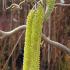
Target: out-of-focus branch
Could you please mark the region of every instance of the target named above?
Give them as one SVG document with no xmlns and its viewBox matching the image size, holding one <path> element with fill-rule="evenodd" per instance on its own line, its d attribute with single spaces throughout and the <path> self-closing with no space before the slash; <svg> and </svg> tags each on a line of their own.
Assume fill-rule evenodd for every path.
<svg viewBox="0 0 70 70">
<path fill-rule="evenodd" d="M 10 9 L 14 9 L 15 8 L 20 9 L 20 6 L 18 4 L 15 3 L 11 4 L 8 8 L 7 6 L 6 10 Z"/>
<path fill-rule="evenodd" d="M 58 3 L 56 3 L 56 6 L 61 6 L 66 7 L 70 6 L 70 4 Z"/>
<path fill-rule="evenodd" d="M 18 4 L 15 3 L 11 4 L 7 9 L 6 7 L 7 11 L 9 9 L 14 9 L 14 8 L 18 10 L 22 9 L 22 6 L 25 2 L 25 0 L 22 1 Z M 70 6 L 70 4 L 58 3 L 56 3 L 55 6 Z M 37 3 L 41 2 L 41 3 L 43 2 L 39 1 Z M 35 8 L 35 5 L 34 6 Z"/>
<path fill-rule="evenodd" d="M 56 47 L 64 51 L 64 52 L 68 52 L 66 53 L 70 54 L 70 49 L 66 48 L 68 47 L 57 42 L 51 40 L 43 34 L 42 33 L 42 38 L 47 42 L 52 45 L 54 45 L 54 47 Z M 0 30 L 0 37 L 1 39 L 12 35 L 15 33 L 20 32 L 18 31 L 25 30 L 26 29 L 26 25 L 22 25 L 12 30 L 7 32 Z"/>
<path fill-rule="evenodd" d="M 8 63 L 10 59 L 13 54 L 13 53 L 15 50 L 17 46 L 17 45 L 21 39 L 24 33 L 24 30 L 19 37 L 16 43 L 13 48 L 11 53 L 6 61 L 6 62 L 3 66 L 2 70 L 5 70 L 7 65 L 8 65 Z"/>
<path fill-rule="evenodd" d="M 6 10 L 11 9 L 21 10 L 22 9 L 22 5 L 27 1 L 25 0 L 23 1 L 22 1 L 18 4 L 14 3 L 10 5 L 10 6 L 6 8 Z M 35 9 L 36 4 L 35 4 L 32 9 Z M 38 1 L 37 4 L 41 3 L 41 1 Z"/>
<path fill-rule="evenodd" d="M 14 8 L 19 10 L 22 9 L 22 5 L 24 4 L 25 0 L 22 1 L 18 4 L 14 3 L 10 5 L 10 6 L 6 8 L 7 10 L 10 9 L 14 9 Z"/>
</svg>

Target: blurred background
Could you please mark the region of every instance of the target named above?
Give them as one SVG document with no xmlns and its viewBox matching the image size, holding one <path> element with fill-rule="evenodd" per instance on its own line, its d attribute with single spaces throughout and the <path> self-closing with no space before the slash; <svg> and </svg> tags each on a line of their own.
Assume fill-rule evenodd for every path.
<svg viewBox="0 0 70 70">
<path fill-rule="evenodd" d="M 47 37 L 48 35 L 50 39 L 58 42 L 65 45 L 69 48 L 70 48 L 70 5 L 68 6 L 64 6 L 56 5 L 50 17 L 47 22 L 45 20 L 44 23 L 43 28 L 43 32 Z M 0 38 L 0 70 L 22 70 L 23 59 L 23 55 L 24 51 L 23 52 L 24 45 L 25 35 L 24 33 L 22 34 L 23 31 L 21 31 L 9 37 L 3 39 L 1 40 Z M 0 30 L 7 31 L 9 31 L 21 25 L 27 24 L 26 23 L 26 19 L 29 11 L 33 6 L 35 2 L 30 0 L 26 1 L 23 5 L 22 3 L 22 9 L 20 10 L 10 10 L 12 9 L 6 10 L 7 6 L 8 8 L 11 4 L 15 3 L 18 4 L 22 1 L 24 0 L 0 0 Z M 65 52 L 57 48 L 54 48 L 53 45 L 51 45 L 47 43 L 42 40 L 41 43 L 41 57 L 40 62 L 41 60 L 40 66 L 40 70 L 70 70 L 70 56 L 64 53 Z M 64 3 L 69 4 L 70 2 L 70 0 L 57 0 L 56 3 Z M 14 47 L 16 47 L 11 57 L 9 58 Z M 21 40 L 18 40 L 19 39 Z"/>
</svg>

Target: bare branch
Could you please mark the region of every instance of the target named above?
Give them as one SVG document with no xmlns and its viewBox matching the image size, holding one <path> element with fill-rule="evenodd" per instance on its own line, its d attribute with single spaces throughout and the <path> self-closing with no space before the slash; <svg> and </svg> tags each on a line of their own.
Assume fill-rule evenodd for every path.
<svg viewBox="0 0 70 70">
<path fill-rule="evenodd" d="M 18 4 L 14 3 L 12 4 L 8 7 L 7 6 L 6 10 L 11 9 L 15 9 L 13 8 L 20 9 L 20 6 Z"/>
<path fill-rule="evenodd" d="M 43 34 L 42 33 L 42 38 L 47 42 L 52 45 L 54 45 L 54 47 L 56 47 L 64 51 L 64 52 L 68 52 L 66 53 L 70 54 L 70 49 L 68 48 L 66 48 L 68 47 L 57 42 L 51 40 Z M 0 35 L 1 37 L 0 38 L 3 38 L 13 35 L 13 34 L 22 30 L 25 30 L 26 29 L 26 25 L 22 25 L 12 30 L 7 32 L 0 30 Z"/>
<path fill-rule="evenodd" d="M 10 9 L 14 9 L 14 8 L 18 10 L 21 10 L 22 8 L 22 6 L 25 2 L 25 0 L 22 1 L 18 4 L 14 3 L 10 5 L 10 6 L 6 8 L 6 10 Z"/>
<path fill-rule="evenodd" d="M 70 55 L 70 49 L 68 48 L 66 48 L 68 47 L 57 42 L 51 40 L 43 34 L 42 35 L 43 39 L 47 42 L 55 47 L 56 47 L 62 50 Z"/>
<path fill-rule="evenodd" d="M 12 30 L 7 32 L 0 30 L 0 39 L 2 39 L 11 35 L 20 31 L 24 29 L 25 31 L 26 25 L 22 25 Z"/>
<path fill-rule="evenodd" d="M 66 4 L 60 3 L 56 3 L 56 6 L 61 6 L 65 7 L 66 5 L 66 7 L 70 6 L 70 4 Z"/>
</svg>

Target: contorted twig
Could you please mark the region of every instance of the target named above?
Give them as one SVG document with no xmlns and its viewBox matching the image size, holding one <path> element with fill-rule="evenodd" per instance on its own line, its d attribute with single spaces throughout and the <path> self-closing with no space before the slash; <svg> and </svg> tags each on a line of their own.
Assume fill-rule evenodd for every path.
<svg viewBox="0 0 70 70">
<path fill-rule="evenodd" d="M 47 36 L 46 38 L 45 34 L 42 34 L 42 38 L 47 42 L 52 45 L 53 45 L 55 46 L 54 47 L 58 48 L 62 50 L 68 54 L 70 55 L 70 49 L 68 48 L 66 48 L 68 47 L 57 42 L 50 40 Z M 1 37 L 0 38 L 2 39 L 6 37 L 10 36 L 20 31 L 21 30 L 25 30 L 26 29 L 26 25 L 22 25 L 12 30 L 7 32 L 0 30 L 0 35 Z M 53 46 L 52 46 L 52 47 L 53 47 Z"/>
<path fill-rule="evenodd" d="M 8 32 L 7 32 L 0 30 L 0 39 L 2 39 L 11 35 L 15 33 L 20 31 L 21 30 L 25 29 L 26 27 L 26 25 L 21 25 L 23 26 L 20 26 Z"/>
<path fill-rule="evenodd" d="M 12 4 L 7 8 L 6 9 L 6 10 L 10 9 L 14 9 L 15 8 L 20 10 L 21 8 L 22 10 L 22 4 L 26 3 L 25 2 L 25 0 L 22 1 L 18 4 L 14 3 Z"/>
</svg>

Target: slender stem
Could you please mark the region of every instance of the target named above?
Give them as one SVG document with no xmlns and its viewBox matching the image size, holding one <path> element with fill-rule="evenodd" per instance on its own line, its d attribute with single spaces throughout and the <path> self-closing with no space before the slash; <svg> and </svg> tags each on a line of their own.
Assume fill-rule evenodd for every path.
<svg viewBox="0 0 70 70">
<path fill-rule="evenodd" d="M 67 7 L 70 6 L 70 4 L 66 4 L 60 3 L 56 3 L 56 6 L 62 6 L 65 7 L 63 6 Z"/>
<path fill-rule="evenodd" d="M 4 70 L 6 67 L 11 57 L 17 46 L 17 45 L 21 39 L 23 34 L 24 34 L 24 30 L 18 39 L 15 45 L 14 46 L 12 51 L 5 64 L 4 65 L 2 70 Z"/>
</svg>

